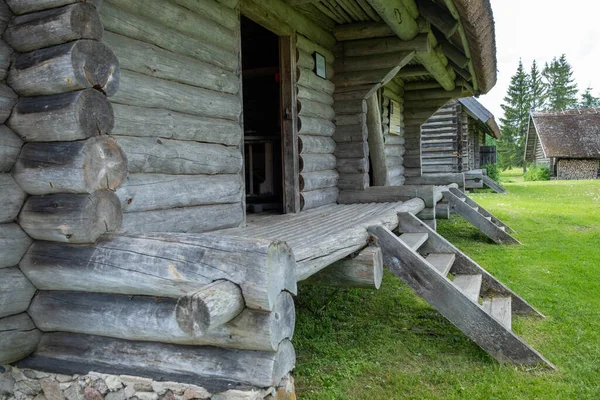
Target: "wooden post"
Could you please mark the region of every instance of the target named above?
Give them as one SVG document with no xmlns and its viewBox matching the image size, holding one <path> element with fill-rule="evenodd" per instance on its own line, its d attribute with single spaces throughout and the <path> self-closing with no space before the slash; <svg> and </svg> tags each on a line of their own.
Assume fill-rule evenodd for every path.
<svg viewBox="0 0 600 400">
<path fill-rule="evenodd" d="M 367 115 L 368 137 L 369 154 L 372 168 L 373 182 L 373 186 L 385 186 L 389 185 L 388 174 L 388 169 L 386 163 L 386 158 L 384 141 L 381 123 L 381 112 L 379 106 L 378 98 L 377 94 L 374 94 L 367 99 Z"/>
</svg>

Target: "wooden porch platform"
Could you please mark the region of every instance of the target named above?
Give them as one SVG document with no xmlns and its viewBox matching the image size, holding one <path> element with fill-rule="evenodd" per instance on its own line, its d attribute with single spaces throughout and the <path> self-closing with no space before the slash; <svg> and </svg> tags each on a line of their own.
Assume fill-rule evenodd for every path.
<svg viewBox="0 0 600 400">
<path fill-rule="evenodd" d="M 395 229 L 398 225 L 398 212 L 410 212 L 417 215 L 425 206 L 423 200 L 416 198 L 404 202 L 355 204 L 333 204 L 313 209 L 296 214 L 278 215 L 266 214 L 248 215 L 246 228 L 237 228 L 220 231 L 219 234 L 235 236 L 274 239 L 284 241 L 292 248 L 296 261 L 296 276 L 298 281 L 304 280 L 332 263 L 341 259 L 367 246 L 369 235 L 366 228 L 377 225 L 384 226 L 391 230 Z"/>
</svg>

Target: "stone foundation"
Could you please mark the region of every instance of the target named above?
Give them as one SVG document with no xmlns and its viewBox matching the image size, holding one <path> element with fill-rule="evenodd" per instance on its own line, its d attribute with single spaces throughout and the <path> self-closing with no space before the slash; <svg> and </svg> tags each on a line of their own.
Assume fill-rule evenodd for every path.
<svg viewBox="0 0 600 400">
<path fill-rule="evenodd" d="M 155 400 L 188 400 L 197 399 L 228 400 L 296 400 L 292 375 L 284 378 L 278 387 L 245 391 L 239 390 L 229 390 L 219 393 L 211 393 L 202 387 L 174 382 L 161 382 L 146 378 L 123 375 L 111 375 L 92 372 L 85 375 L 70 375 L 54 374 L 8 366 L 2 366 L 0 370 L 0 400 Z"/>
<path fill-rule="evenodd" d="M 558 161 L 557 170 L 557 179 L 562 180 L 571 180 L 594 179 L 598 179 L 599 165 L 599 160 L 590 159 L 562 159 Z"/>
</svg>

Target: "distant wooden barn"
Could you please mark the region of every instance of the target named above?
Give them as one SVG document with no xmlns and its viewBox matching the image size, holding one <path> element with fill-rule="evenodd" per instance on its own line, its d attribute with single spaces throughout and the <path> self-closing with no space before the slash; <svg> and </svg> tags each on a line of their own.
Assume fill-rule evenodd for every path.
<svg viewBox="0 0 600 400">
<path fill-rule="evenodd" d="M 544 164 L 549 166 L 552 176 L 558 179 L 598 179 L 600 175 L 600 108 L 575 110 L 531 112 L 526 146 L 525 159 L 526 163 Z"/>
<path fill-rule="evenodd" d="M 481 168 L 486 164 L 485 157 L 489 154 L 493 155 L 489 160 L 495 162 L 495 148 L 490 149 L 485 146 L 485 135 L 499 140 L 501 133 L 492 113 L 485 108 L 477 99 L 470 97 L 452 100 L 442 107 L 423 124 L 421 129 L 422 133 L 421 145 L 423 174 L 429 174 L 465 172 Z"/>
</svg>

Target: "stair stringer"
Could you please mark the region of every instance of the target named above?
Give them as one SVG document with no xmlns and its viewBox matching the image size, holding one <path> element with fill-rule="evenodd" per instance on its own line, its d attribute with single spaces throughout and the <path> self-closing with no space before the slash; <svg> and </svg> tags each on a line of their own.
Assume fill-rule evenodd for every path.
<svg viewBox="0 0 600 400">
<path fill-rule="evenodd" d="M 463 197 L 467 200 L 465 202 L 472 207 L 477 207 L 480 209 L 477 211 L 485 217 L 491 217 L 494 224 L 505 227 L 507 232 L 512 233 L 516 233 L 516 231 L 510 227 L 505 223 L 484 208 L 480 204 L 476 202 L 471 198 L 459 190 L 451 187 L 450 186 L 449 191 L 456 195 L 458 197 Z"/>
<path fill-rule="evenodd" d="M 495 242 L 499 244 L 521 244 L 520 242 L 491 221 L 486 219 L 486 217 L 475 210 L 468 204 L 450 191 L 443 191 L 443 198 L 450 204 L 451 210 L 458 214 L 463 218 L 470 223 Z"/>
<path fill-rule="evenodd" d="M 471 300 L 447 278 L 438 273 L 425 259 L 406 245 L 388 229 L 382 226 L 369 227 L 369 233 L 375 237 L 378 245 L 383 251 L 385 265 L 398 277 L 422 297 L 447 319 L 490 355 L 500 362 L 513 363 L 525 365 L 535 365 L 544 364 L 550 368 L 556 368 L 548 360 L 511 331 L 506 329 L 501 323 L 490 315 L 477 303 Z"/>
<path fill-rule="evenodd" d="M 403 233 L 421 233 L 426 232 L 429 236 L 427 240 L 420 249 L 422 253 L 430 254 L 433 253 L 451 253 L 455 254 L 455 261 L 449 273 L 456 274 L 482 274 L 482 294 L 493 293 L 512 297 L 512 304 L 511 308 L 513 313 L 523 315 L 532 315 L 543 318 L 546 318 L 542 313 L 499 281 L 492 275 L 443 237 L 423 223 L 417 218 L 409 213 L 398 213 L 399 223 L 398 230 Z"/>
<path fill-rule="evenodd" d="M 507 193 L 506 189 L 501 185 L 497 182 L 492 179 L 488 176 L 484 175 L 483 177 L 483 181 L 484 185 L 496 192 L 496 193 L 503 194 Z"/>
</svg>

